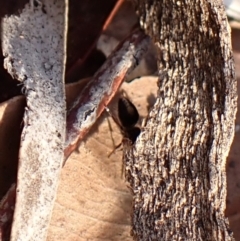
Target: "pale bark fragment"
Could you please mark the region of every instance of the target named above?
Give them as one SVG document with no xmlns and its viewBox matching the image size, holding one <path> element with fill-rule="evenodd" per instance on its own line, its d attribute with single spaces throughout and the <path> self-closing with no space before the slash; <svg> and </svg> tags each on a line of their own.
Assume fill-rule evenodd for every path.
<svg viewBox="0 0 240 241">
<path fill-rule="evenodd" d="M 140 0 L 135 2 L 142 26 L 155 42 L 158 49 L 159 67 L 158 98 L 146 121 L 142 132 L 133 149 L 125 148 L 124 157 L 126 164 L 126 176 L 130 184 L 133 194 L 133 235 L 136 240 L 205 240 L 233 240 L 228 221 L 224 216 L 224 212 L 226 204 L 226 160 L 234 133 L 234 123 L 237 106 L 236 84 L 231 46 L 230 32 L 224 8 L 220 1 L 204 1 L 200 0 L 192 1 L 160 1 Z"/>
<path fill-rule="evenodd" d="M 2 28 L 2 39 L 3 53 L 5 57 L 5 66 L 9 72 L 22 82 L 23 80 L 24 89 L 27 99 L 27 106 L 25 110 L 24 121 L 24 127 L 21 138 L 21 144 L 19 158 L 19 165 L 17 181 L 17 191 L 14 218 L 11 235 L 11 241 L 22 240 L 40 241 L 45 240 L 54 202 L 55 200 L 59 176 L 63 160 L 63 144 L 65 139 L 66 113 L 65 95 L 64 88 L 65 54 L 66 17 L 67 1 L 30 1 L 18 16 L 16 15 L 7 16 L 3 19 Z"/>
</svg>

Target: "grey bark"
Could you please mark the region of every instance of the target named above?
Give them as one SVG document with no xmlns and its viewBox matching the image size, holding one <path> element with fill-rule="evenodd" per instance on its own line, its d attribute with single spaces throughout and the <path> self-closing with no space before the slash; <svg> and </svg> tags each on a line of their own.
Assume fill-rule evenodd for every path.
<svg viewBox="0 0 240 241">
<path fill-rule="evenodd" d="M 65 93 L 64 89 L 65 59 L 66 12 L 67 6 L 64 0 L 60 1 L 51 0 L 49 1 L 32 1 L 16 14 L 5 16 L 2 22 L 2 43 L 3 53 L 5 57 L 4 63 L 9 73 L 19 80 L 23 82 L 27 105 L 25 109 L 24 120 L 24 127 L 21 138 L 21 144 L 19 156 L 16 202 L 11 234 L 11 241 L 19 240 L 30 241 L 42 241 L 46 239 L 48 228 L 57 191 L 58 181 L 63 160 L 63 146 L 65 139 L 66 115 Z"/>
<path fill-rule="evenodd" d="M 231 46 L 230 31 L 222 2 L 213 0 L 178 1 L 168 0 L 159 1 L 141 0 L 135 0 L 135 5 L 140 18 L 140 23 L 145 30 L 155 41 L 158 53 L 158 61 L 159 75 L 157 100 L 144 123 L 142 132 L 133 148 L 124 148 L 124 161 L 126 165 L 126 176 L 133 193 L 132 234 L 136 240 L 160 240 L 164 241 L 175 240 L 209 240 L 233 240 L 228 221 L 224 216 L 226 201 L 226 160 L 234 134 L 234 123 L 237 107 L 237 91 Z"/>
</svg>

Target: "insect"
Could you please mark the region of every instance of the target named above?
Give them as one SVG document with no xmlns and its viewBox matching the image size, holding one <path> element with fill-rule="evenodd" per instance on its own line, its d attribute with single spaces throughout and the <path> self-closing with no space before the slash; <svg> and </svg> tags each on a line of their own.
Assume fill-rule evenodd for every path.
<svg viewBox="0 0 240 241">
<path fill-rule="evenodd" d="M 118 103 L 118 117 L 115 117 L 117 116 L 111 114 L 109 108 L 105 107 L 107 112 L 108 112 L 120 129 L 123 136 L 123 140 L 120 144 L 115 147 L 113 151 L 109 154 L 109 158 L 113 152 L 122 145 L 123 142 L 127 140 L 131 146 L 132 145 L 134 144 L 141 131 L 139 127 L 135 126 L 137 123 L 139 119 L 139 114 L 137 109 L 131 101 L 127 98 L 123 96 L 119 98 Z"/>
<path fill-rule="evenodd" d="M 121 123 L 120 129 L 124 137 L 128 139 L 133 143 L 130 144 L 134 144 L 137 138 L 141 131 L 140 132 L 140 128 L 135 126 L 137 123 L 139 119 L 139 115 L 138 111 L 134 105 L 130 100 L 125 97 L 120 97 L 118 103 L 118 114 L 119 120 Z"/>
</svg>

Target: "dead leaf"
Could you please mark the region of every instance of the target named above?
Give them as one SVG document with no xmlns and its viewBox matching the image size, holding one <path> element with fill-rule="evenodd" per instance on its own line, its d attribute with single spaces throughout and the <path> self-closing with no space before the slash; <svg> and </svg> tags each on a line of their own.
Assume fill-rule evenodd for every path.
<svg viewBox="0 0 240 241">
<path fill-rule="evenodd" d="M 105 113 L 103 114 L 88 136 L 84 143 L 83 142 L 78 151 L 72 154 L 62 171 L 60 184 L 48 235 L 48 241 L 59 240 L 57 241 L 88 240 L 112 240 L 116 241 L 121 240 L 133 240 L 130 235 L 131 194 L 122 175 L 122 153 L 119 149 L 108 159 L 108 155 L 114 147 L 111 139 L 111 135 Z M 129 96 L 138 109 L 141 116 L 146 116 L 148 107 L 154 103 L 154 96 L 156 96 L 156 77 L 144 77 L 129 84 L 124 83 L 123 88 Z M 117 127 L 109 117 L 113 130 L 112 134 L 116 145 L 121 141 L 121 135 Z"/>
<path fill-rule="evenodd" d="M 12 183 L 16 181 L 17 169 L 18 160 L 18 156 L 20 141 L 20 136 L 22 128 L 22 121 L 24 110 L 25 102 L 25 98 L 22 96 L 17 96 L 8 101 L 1 103 L 0 108 L 0 123 L 1 127 L 0 136 L 0 154 L 1 152 L 0 159 L 0 201 L 12 184 Z"/>
</svg>

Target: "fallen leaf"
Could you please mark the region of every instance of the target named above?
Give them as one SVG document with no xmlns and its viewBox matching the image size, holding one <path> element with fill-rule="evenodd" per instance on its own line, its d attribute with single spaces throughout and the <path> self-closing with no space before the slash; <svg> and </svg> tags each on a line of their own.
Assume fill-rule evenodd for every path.
<svg viewBox="0 0 240 241">
<path fill-rule="evenodd" d="M 112 240 L 116 241 L 121 240 L 129 241 L 133 239 L 130 235 L 131 213 L 131 200 L 132 196 L 122 175 L 122 154 L 121 150 L 116 150 L 109 159 L 108 154 L 113 150 L 114 146 L 111 138 L 111 133 L 116 144 L 120 143 L 122 138 L 118 128 L 109 116 L 108 118 L 114 131 L 110 132 L 106 112 L 100 118 L 78 150 L 71 155 L 62 171 L 58 192 L 48 235 L 48 241 L 59 240 L 57 241 L 104 240 Z M 138 109 L 141 116 L 146 116 L 149 106 L 153 105 L 156 94 L 156 77 L 144 77 L 130 83 L 131 84 L 124 83 L 122 87 L 127 94 Z M 110 108 L 114 108 L 116 104 L 116 99 L 114 100 Z"/>
</svg>

